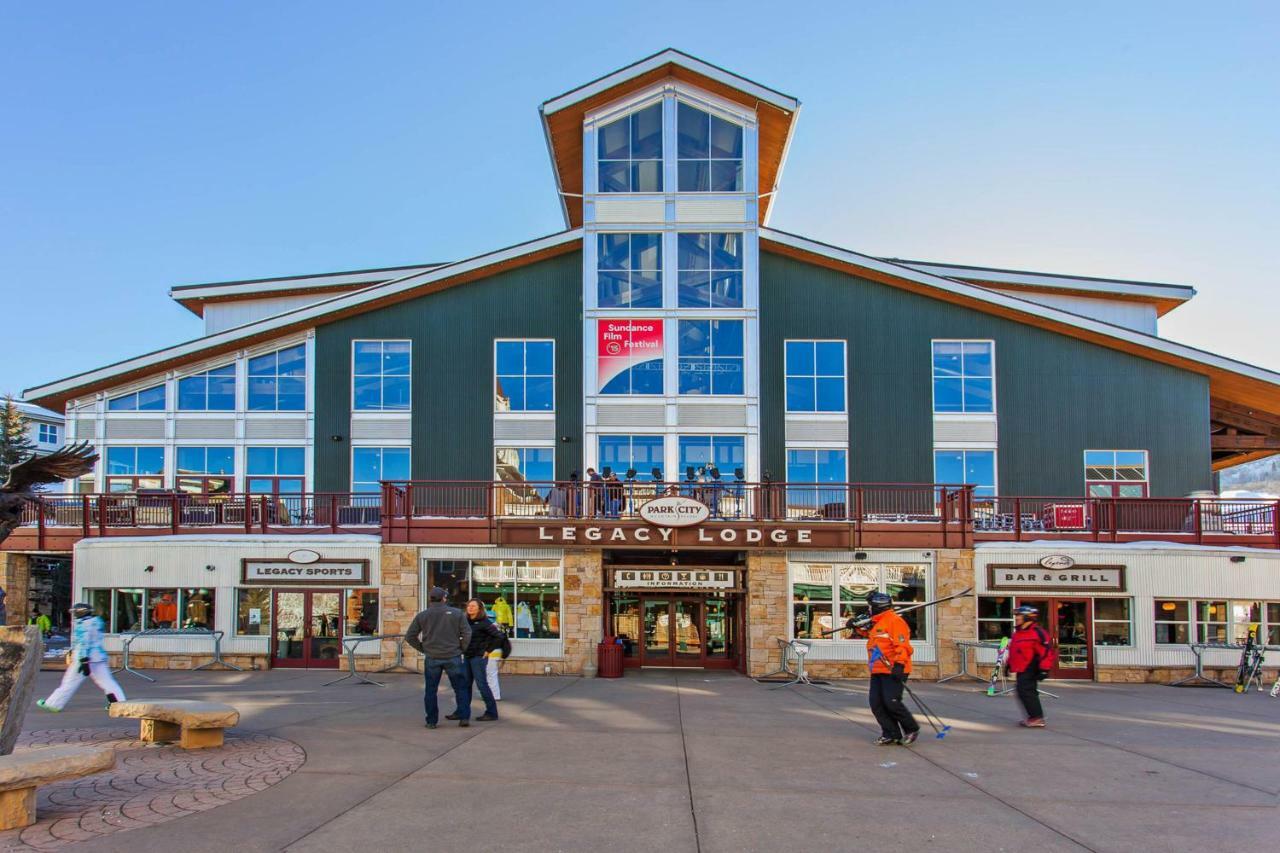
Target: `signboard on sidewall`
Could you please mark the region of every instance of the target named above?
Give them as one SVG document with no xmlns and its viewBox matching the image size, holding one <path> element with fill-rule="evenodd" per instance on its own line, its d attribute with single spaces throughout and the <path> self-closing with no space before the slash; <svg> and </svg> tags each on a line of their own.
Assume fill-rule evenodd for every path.
<svg viewBox="0 0 1280 853">
<path fill-rule="evenodd" d="M 361 559 L 323 559 L 308 563 L 299 563 L 286 559 L 243 558 L 241 582 L 252 585 L 365 586 L 369 581 L 369 561 Z"/>
<path fill-rule="evenodd" d="M 990 591 L 1028 591 L 1062 593 L 1115 592 L 1126 591 L 1125 565 L 1101 565 L 1091 566 L 1074 564 L 1068 568 L 1047 568 L 1043 565 L 996 565 L 988 566 L 987 586 Z"/>
</svg>

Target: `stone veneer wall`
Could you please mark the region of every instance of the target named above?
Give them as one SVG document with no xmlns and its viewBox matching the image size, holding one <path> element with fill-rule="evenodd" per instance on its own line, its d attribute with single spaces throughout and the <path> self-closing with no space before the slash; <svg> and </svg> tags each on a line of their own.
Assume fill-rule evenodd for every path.
<svg viewBox="0 0 1280 853">
<path fill-rule="evenodd" d="M 791 616 L 788 583 L 787 552 L 777 551 L 750 552 L 747 557 L 747 590 L 746 613 L 747 639 L 747 673 L 754 678 L 779 668 L 781 660 L 781 649 L 777 640 L 789 638 Z"/>
<path fill-rule="evenodd" d="M 5 605 L 7 614 L 4 624 L 12 626 L 24 626 L 28 618 L 29 562 L 28 555 L 8 552 L 0 552 L 0 585 L 6 592 Z"/>
</svg>

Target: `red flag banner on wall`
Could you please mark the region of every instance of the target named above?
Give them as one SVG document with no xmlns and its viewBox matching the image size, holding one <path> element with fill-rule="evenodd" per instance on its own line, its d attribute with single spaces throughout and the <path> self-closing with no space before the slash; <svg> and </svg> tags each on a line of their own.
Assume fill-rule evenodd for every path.
<svg viewBox="0 0 1280 853">
<path fill-rule="evenodd" d="M 597 374 L 598 392 L 603 392 L 610 383 L 631 369 L 647 362 L 657 361 L 659 370 L 663 356 L 663 319 L 598 319 Z M 629 384 L 627 389 L 609 389 L 620 393 L 629 393 Z"/>
</svg>

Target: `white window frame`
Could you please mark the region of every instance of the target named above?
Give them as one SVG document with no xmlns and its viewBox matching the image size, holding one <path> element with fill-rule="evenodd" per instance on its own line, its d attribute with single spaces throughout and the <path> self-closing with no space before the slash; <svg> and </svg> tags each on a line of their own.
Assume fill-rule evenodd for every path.
<svg viewBox="0 0 1280 853">
<path fill-rule="evenodd" d="M 674 140 L 668 140 L 670 124 L 667 114 L 670 110 L 665 92 L 660 91 L 643 97 L 607 114 L 596 115 L 591 121 L 592 125 L 590 159 L 593 169 L 592 182 L 584 185 L 588 193 L 606 198 L 641 195 L 656 196 L 675 192 L 675 188 L 668 185 L 667 151 L 674 150 Z M 623 191 L 601 190 L 600 185 L 600 163 L 605 162 L 626 162 L 628 166 L 628 178 L 630 183 L 632 164 L 639 162 L 655 162 L 651 159 L 636 160 L 630 156 L 630 119 L 632 115 L 656 105 L 661 104 L 660 112 L 662 132 L 661 155 L 657 160 L 662 186 L 661 190 L 633 190 Z M 624 119 L 628 121 L 628 157 L 625 161 L 600 158 L 599 137 L 604 128 Z"/>
<path fill-rule="evenodd" d="M 108 397 L 105 404 L 104 409 L 107 415 L 125 413 L 139 414 L 152 413 L 161 413 L 169 411 L 169 393 L 168 382 L 162 380 L 157 383 L 147 385 L 129 392 Z M 137 404 L 137 396 L 143 393 L 157 388 L 163 389 L 164 405 L 156 409 L 138 409 Z M 131 396 L 135 398 L 135 406 L 131 409 L 113 409 L 111 403 Z"/>
<path fill-rule="evenodd" d="M 739 229 L 727 229 L 703 230 L 686 227 L 680 228 L 674 232 L 674 260 L 675 294 L 675 309 L 681 311 L 709 311 L 714 312 L 741 311 L 747 308 L 747 249 L 748 233 Z M 741 240 L 741 266 L 731 270 L 716 270 L 709 265 L 707 270 L 709 278 L 713 278 L 715 272 L 736 272 L 740 274 L 742 283 L 742 304 L 736 306 L 680 305 L 680 276 L 685 270 L 680 266 L 679 238 L 686 235 L 707 235 L 709 239 L 717 235 L 735 235 Z"/>
<path fill-rule="evenodd" d="M 1136 600 L 1135 596 L 1093 596 L 1091 600 L 1090 609 L 1092 632 L 1092 646 L 1096 649 L 1131 649 L 1137 646 L 1135 634 L 1136 630 L 1135 618 Z M 1111 624 L 1127 624 L 1129 642 L 1122 645 L 1115 645 L 1111 644 L 1103 645 L 1098 642 L 1099 633 L 1098 624 L 1106 625 Z M 1128 601 L 1129 620 L 1099 619 L 1097 613 L 1097 606 L 1099 601 Z"/>
<path fill-rule="evenodd" d="M 750 396 L 749 357 L 751 346 L 748 318 L 742 315 L 726 316 L 716 314 L 712 315 L 677 316 L 672 319 L 675 324 L 675 334 L 673 338 L 675 379 L 676 385 L 673 393 L 683 401 L 739 399 Z M 742 392 L 737 394 L 718 394 L 711 390 L 704 394 L 682 392 L 680 388 L 680 362 L 685 356 L 680 355 L 681 324 L 686 323 L 699 323 L 734 322 L 742 325 L 743 352 L 741 356 L 717 356 L 713 348 L 708 358 L 709 366 L 713 368 L 717 358 L 725 361 L 738 359 L 742 364 Z M 664 323 L 664 337 L 668 327 Z M 690 356 L 687 358 L 703 358 L 700 356 Z M 710 387 L 714 388 L 714 376 Z"/>
<path fill-rule="evenodd" d="M 924 569 L 926 573 L 926 583 L 924 589 L 924 601 L 932 600 L 937 581 L 937 569 L 934 563 L 895 560 L 858 562 L 845 560 L 839 561 L 788 559 L 787 600 L 788 639 L 795 639 L 794 605 L 796 600 L 794 589 L 796 574 L 795 567 L 802 565 L 830 565 L 832 569 L 831 605 L 833 622 L 841 624 L 839 614 L 839 593 L 841 569 L 845 567 L 859 568 L 876 567 L 878 576 L 877 590 L 887 593 L 889 584 L 886 569 L 893 566 L 905 566 L 916 569 Z M 844 638 L 837 633 L 827 638 L 801 638 L 801 642 L 816 642 L 837 645 L 865 645 L 867 639 L 860 637 Z M 923 639 L 913 636 L 911 641 L 924 645 L 935 645 L 936 626 L 932 613 L 926 608 L 921 618 L 925 620 L 927 634 Z"/>
<path fill-rule="evenodd" d="M 704 103 L 700 103 L 677 92 L 672 101 L 671 111 L 672 115 L 670 126 L 674 128 L 675 137 L 670 148 L 674 172 L 676 176 L 676 185 L 669 191 L 684 194 L 700 195 L 741 193 L 746 192 L 749 184 L 747 170 L 747 164 L 750 147 L 748 140 L 751 126 L 740 119 L 732 116 L 721 110 L 713 109 Z M 683 158 L 679 157 L 679 107 L 682 103 L 686 106 L 708 115 L 738 126 L 743 133 L 743 153 L 741 158 Z M 711 163 L 717 161 L 726 162 L 740 162 L 742 188 L 735 190 L 720 190 L 708 188 L 707 190 L 682 190 L 679 186 L 679 166 L 681 162 L 703 162 L 708 164 L 708 177 Z"/>
<path fill-rule="evenodd" d="M 788 414 L 827 416 L 847 415 L 849 408 L 848 367 L 848 348 L 846 339 L 794 339 L 789 338 L 783 340 L 784 370 L 783 383 L 784 411 Z M 790 408 L 786 392 L 786 381 L 791 378 L 832 378 L 828 376 L 816 373 L 816 348 L 815 352 L 815 372 L 812 377 L 791 373 L 788 361 L 787 348 L 788 343 L 840 343 L 842 352 L 842 371 L 841 380 L 844 384 L 843 405 L 840 410 L 821 410 L 816 408 L 811 410 L 800 410 Z M 816 384 L 815 386 L 815 408 L 816 406 Z"/>
<path fill-rule="evenodd" d="M 358 414 L 374 414 L 411 415 L 413 407 L 413 340 L 409 338 L 353 338 L 350 343 L 350 357 L 349 366 L 350 388 L 349 398 L 350 412 Z M 357 408 L 355 396 L 356 374 L 355 369 L 356 345 L 360 343 L 376 343 L 384 345 L 388 343 L 406 343 L 409 347 L 409 373 L 404 376 L 408 380 L 409 396 L 408 406 L 404 408 L 387 408 L 382 403 L 376 408 Z M 399 376 L 395 374 L 378 373 L 378 378 L 383 381 L 388 375 Z M 372 376 L 375 374 L 361 374 L 361 376 Z M 380 401 L 382 395 L 380 387 Z"/>
<path fill-rule="evenodd" d="M 789 455 L 791 451 L 838 451 L 844 453 L 844 472 L 842 481 L 831 485 L 847 485 L 849 481 L 849 448 L 845 445 L 833 445 L 826 443 L 820 443 L 811 445 L 792 442 L 787 444 L 784 449 L 784 482 L 791 483 Z"/>
<path fill-rule="evenodd" d="M 984 495 L 974 494 L 974 500 L 996 500 L 999 496 L 999 452 L 997 447 L 974 447 L 970 446 L 958 447 L 939 446 L 935 445 L 932 449 L 933 479 L 935 485 L 961 485 L 948 483 L 939 483 L 937 472 L 937 452 L 952 453 L 959 452 L 964 454 L 971 453 L 992 453 L 993 465 L 992 495 Z M 967 456 L 962 462 L 962 469 L 967 468 Z"/>
<path fill-rule="evenodd" d="M 241 401 L 247 416 L 260 416 L 272 413 L 281 413 L 295 417 L 311 411 L 314 398 L 312 389 L 314 369 L 313 348 L 307 340 L 290 342 L 282 345 L 274 344 L 261 350 L 248 353 L 245 357 L 243 370 L 238 370 L 237 381 L 243 376 L 243 394 L 237 394 Z M 266 378 L 268 374 L 254 374 L 250 373 L 252 360 L 273 354 L 277 354 L 287 349 L 293 349 L 299 347 L 303 347 L 304 373 L 302 377 L 303 383 L 303 407 L 299 409 L 283 409 L 279 407 L 280 400 L 279 385 L 275 385 L 275 406 L 269 409 L 251 409 L 249 403 L 252 381 L 255 376 Z M 282 376 L 278 373 L 271 375 L 278 383 Z"/>
<path fill-rule="evenodd" d="M 221 413 L 236 412 L 239 399 L 239 372 L 236 361 L 226 362 L 197 372 L 176 377 L 174 381 L 174 410 L 178 412 L 201 413 Z M 228 367 L 232 367 L 233 371 L 232 379 L 233 383 L 233 398 L 231 407 L 224 409 L 209 409 L 208 404 L 209 395 L 207 386 L 209 372 Z M 184 380 L 205 377 L 204 407 L 198 408 L 183 408 L 181 404 L 181 384 Z"/>
<path fill-rule="evenodd" d="M 556 394 L 558 389 L 556 371 L 556 339 L 543 337 L 529 338 L 498 337 L 494 339 L 492 349 L 494 414 L 518 416 L 547 416 L 556 414 Z M 499 343 L 520 343 L 526 345 L 530 343 L 550 343 L 552 347 L 551 377 L 552 383 L 551 401 L 552 405 L 550 409 L 513 409 L 503 410 L 498 408 L 496 391 L 498 379 L 497 351 Z M 527 381 L 528 377 L 526 356 L 525 371 L 520 378 Z"/>
<path fill-rule="evenodd" d="M 37 423 L 37 442 L 45 444 L 55 444 L 59 443 L 59 428 L 56 424 Z"/>
<path fill-rule="evenodd" d="M 996 341 L 991 339 L 939 338 L 933 338 L 930 343 L 930 379 L 931 409 L 935 417 L 960 416 L 995 417 L 998 411 L 997 362 Z M 991 377 L 992 399 L 991 412 L 979 411 L 971 412 L 963 409 L 963 389 L 961 398 L 962 410 L 953 412 L 942 412 L 937 409 L 935 389 L 935 380 L 939 378 L 964 380 L 966 376 L 963 372 L 957 377 L 938 377 L 935 372 L 935 346 L 940 344 L 957 343 L 961 344 L 976 343 L 990 344 L 991 350 Z M 986 378 L 976 376 L 972 378 Z"/>
<path fill-rule="evenodd" d="M 1122 486 L 1127 485 L 1141 485 L 1143 489 L 1143 497 L 1149 497 L 1151 472 L 1150 463 L 1150 452 L 1145 449 L 1117 449 L 1092 448 L 1082 451 L 1082 474 L 1084 478 L 1084 497 L 1098 497 L 1091 494 L 1091 486 L 1096 485 Z M 1143 453 L 1143 463 L 1144 479 L 1128 481 L 1112 480 L 1091 480 L 1088 476 L 1088 457 L 1089 453 L 1107 453 L 1112 454 L 1112 468 L 1115 468 L 1115 455 L 1121 453 Z"/>
</svg>

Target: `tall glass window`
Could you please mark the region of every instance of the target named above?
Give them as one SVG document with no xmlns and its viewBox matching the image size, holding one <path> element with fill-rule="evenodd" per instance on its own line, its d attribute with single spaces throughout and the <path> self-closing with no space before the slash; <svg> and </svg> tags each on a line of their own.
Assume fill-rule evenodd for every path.
<svg viewBox="0 0 1280 853">
<path fill-rule="evenodd" d="M 842 484 L 846 482 L 846 469 L 847 457 L 845 449 L 788 449 L 787 454 L 787 482 L 792 483 L 835 483 Z"/>
<path fill-rule="evenodd" d="M 246 452 L 246 491 L 255 494 L 297 494 L 304 491 L 305 462 L 305 449 L 301 447 L 247 447 Z"/>
<path fill-rule="evenodd" d="M 554 480 L 554 448 L 498 447 L 495 451 L 495 480 L 507 483 L 536 483 L 540 485 L 547 484 Z"/>
<path fill-rule="evenodd" d="M 505 341 L 495 341 L 495 410 L 499 412 L 549 412 L 554 410 L 554 342 L 549 340 L 527 340 Z"/>
<path fill-rule="evenodd" d="M 598 351 L 597 362 L 599 393 L 606 395 L 651 395 L 662 394 L 664 389 L 664 356 L 665 329 L 663 319 L 610 319 L 597 319 Z"/>
<path fill-rule="evenodd" d="M 662 103 L 659 102 L 602 126 L 597 130 L 598 191 L 602 193 L 629 192 L 659 192 L 663 191 L 662 174 Z"/>
<path fill-rule="evenodd" d="M 994 384 L 993 343 L 989 341 L 933 341 L 933 377 L 934 409 L 935 413 L 994 413 Z"/>
<path fill-rule="evenodd" d="M 655 233 L 603 233 L 598 235 L 598 306 L 604 308 L 660 308 L 662 304 L 662 235 Z"/>
<path fill-rule="evenodd" d="M 637 473 L 636 480 L 651 481 L 653 469 L 663 470 L 664 463 L 664 440 L 662 436 L 601 435 L 598 440 L 599 458 L 599 470 L 602 475 L 605 468 L 609 468 L 621 478 L 630 469 L 635 469 Z"/>
<path fill-rule="evenodd" d="M 108 492 L 131 492 L 140 489 L 162 489 L 164 484 L 164 447 L 107 447 L 106 456 L 106 488 Z"/>
<path fill-rule="evenodd" d="M 407 340 L 353 341 L 353 368 L 352 372 L 353 394 L 353 409 L 359 411 L 409 411 L 411 404 L 411 342 Z"/>
<path fill-rule="evenodd" d="M 678 142 L 677 147 L 679 192 L 739 192 L 743 190 L 743 128 L 736 124 L 680 102 L 677 108 Z"/>
<path fill-rule="evenodd" d="M 885 564 L 863 563 L 842 564 L 802 563 L 790 563 L 791 587 L 793 607 L 793 636 L 804 639 L 861 640 L 845 631 L 823 637 L 824 632 L 830 631 L 851 618 L 868 613 L 865 596 L 875 591 L 886 592 L 894 598 L 895 603 L 907 604 L 928 600 L 930 579 L 928 566 L 920 564 Z M 929 624 L 927 608 L 902 615 L 910 627 L 913 640 L 929 640 Z"/>
<path fill-rule="evenodd" d="M 304 411 L 306 404 L 306 367 L 305 344 L 294 346 L 248 359 L 248 407 L 249 411 Z"/>
<path fill-rule="evenodd" d="M 935 483 L 950 485 L 966 484 L 975 486 L 974 493 L 975 497 L 994 497 L 996 493 L 995 466 L 995 450 L 935 450 Z"/>
<path fill-rule="evenodd" d="M 740 395 L 744 393 L 744 322 L 740 320 L 680 320 L 679 325 L 679 393 L 683 395 Z"/>
<path fill-rule="evenodd" d="M 381 480 L 408 480 L 410 476 L 410 447 L 355 447 L 352 452 L 352 492 L 379 492 Z"/>
<path fill-rule="evenodd" d="M 227 446 L 214 447 L 177 447 L 176 452 L 176 466 L 175 487 L 180 491 L 190 494 L 228 494 L 234 490 L 234 448 Z"/>
<path fill-rule="evenodd" d="M 236 368 L 234 363 L 179 379 L 177 384 L 178 392 L 178 411 L 231 411 L 235 410 Z"/>
<path fill-rule="evenodd" d="M 679 440 L 679 450 L 680 466 L 677 475 L 686 478 L 691 469 L 695 475 L 699 469 L 717 468 L 722 478 L 727 479 L 733 476 L 735 470 L 744 468 L 745 462 L 744 436 L 681 436 Z"/>
<path fill-rule="evenodd" d="M 832 341 L 791 340 L 785 343 L 786 412 L 845 412 L 846 381 L 845 341 Z"/>
<path fill-rule="evenodd" d="M 108 400 L 107 407 L 109 411 L 164 411 L 167 403 L 164 384 L 112 398 Z"/>
<path fill-rule="evenodd" d="M 743 234 L 735 232 L 720 233 L 682 233 L 678 235 L 678 307 L 701 308 L 739 308 L 743 306 Z"/>
<path fill-rule="evenodd" d="M 470 594 L 483 603 L 489 618 L 515 639 L 558 639 L 561 635 L 561 621 L 560 594 L 562 571 L 559 563 L 550 561 L 497 560 L 473 562 L 470 567 Z"/>
<path fill-rule="evenodd" d="M 1084 454 L 1085 476 L 1088 496 L 1093 497 L 1108 497 L 1137 498 L 1146 497 L 1148 488 L 1148 475 L 1147 452 L 1142 450 L 1132 451 L 1086 450 Z"/>
</svg>

